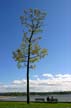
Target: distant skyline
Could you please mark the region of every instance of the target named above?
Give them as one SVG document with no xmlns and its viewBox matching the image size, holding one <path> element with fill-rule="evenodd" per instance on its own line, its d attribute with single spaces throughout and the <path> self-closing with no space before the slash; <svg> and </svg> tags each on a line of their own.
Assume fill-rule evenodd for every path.
<svg viewBox="0 0 71 108">
<path fill-rule="evenodd" d="M 43 33 L 41 33 L 42 39 L 40 42 L 40 44 L 43 48 L 47 48 L 48 50 L 48 56 L 41 60 L 39 61 L 41 62 L 36 63 L 36 67 L 34 70 L 30 70 L 30 90 L 33 91 L 58 91 L 71 90 L 71 0 L 38 0 L 40 1 L 34 0 L 28 0 L 30 1 L 24 0 L 5 0 L 0 0 L 0 92 L 15 91 L 26 91 L 26 69 L 22 68 L 23 69 L 18 69 L 16 64 L 18 64 L 13 60 L 12 56 L 12 52 L 17 48 L 20 46 L 23 34 L 23 27 L 21 24 L 20 20 L 20 16 L 23 15 L 23 10 L 26 9 L 33 8 L 37 8 L 41 10 L 46 11 L 47 15 L 45 21 L 44 19 Z M 35 84 L 35 88 L 34 86 Z"/>
</svg>

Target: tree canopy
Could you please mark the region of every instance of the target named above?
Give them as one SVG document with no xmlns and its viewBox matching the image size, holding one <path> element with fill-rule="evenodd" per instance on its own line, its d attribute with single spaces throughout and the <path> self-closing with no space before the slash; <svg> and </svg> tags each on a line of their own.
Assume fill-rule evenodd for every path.
<svg viewBox="0 0 71 108">
<path fill-rule="evenodd" d="M 43 21 L 44 17 L 45 19 L 46 13 L 41 11 L 37 9 L 30 9 L 28 10 L 24 10 L 24 15 L 20 17 L 22 25 L 24 26 L 24 30 L 22 42 L 20 46 L 20 48 L 19 48 L 15 51 L 13 53 L 13 57 L 15 60 L 16 61 L 17 61 L 19 69 L 21 66 L 27 66 L 27 64 L 26 64 L 28 60 L 28 47 L 30 44 L 30 56 L 29 60 L 30 62 L 30 66 L 28 67 L 33 68 L 36 66 L 34 65 L 33 64 L 33 63 L 39 61 L 40 59 L 45 57 L 46 54 L 47 56 L 47 49 L 43 48 L 42 49 L 38 43 L 38 42 L 42 37 L 40 36 L 40 32 L 44 31 L 42 29 Z"/>
</svg>

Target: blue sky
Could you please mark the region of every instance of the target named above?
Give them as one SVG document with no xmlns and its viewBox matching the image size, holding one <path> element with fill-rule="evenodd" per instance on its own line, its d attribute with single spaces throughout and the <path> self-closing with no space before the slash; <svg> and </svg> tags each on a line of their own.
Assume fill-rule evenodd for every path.
<svg viewBox="0 0 71 108">
<path fill-rule="evenodd" d="M 32 8 L 38 8 L 47 12 L 47 16 L 45 22 L 44 20 L 45 25 L 42 35 L 43 38 L 41 42 L 41 46 L 47 48 L 48 50 L 48 56 L 41 60 L 37 65 L 36 69 L 30 72 L 30 79 L 33 80 L 37 80 L 42 79 L 40 80 L 47 79 L 43 77 L 45 76 L 49 76 L 46 78 L 48 79 L 48 77 L 54 75 L 55 76 L 59 75 L 58 79 L 62 74 L 61 78 L 65 77 L 62 75 L 67 75 L 67 78 L 69 78 L 68 74 L 69 75 L 71 75 L 71 36 L 71 1 L 69 0 L 30 0 L 0 0 L 0 84 L 6 85 L 6 86 L 11 84 L 13 82 L 17 81 L 17 82 L 23 79 L 24 81 L 26 78 L 26 71 L 24 68 L 19 70 L 16 65 L 16 63 L 12 58 L 12 53 L 15 49 L 19 47 L 22 39 L 23 33 L 23 28 L 20 22 L 20 17 L 23 13 L 24 8 L 25 9 Z M 2 90 L 1 88 L 0 92 Z"/>
</svg>

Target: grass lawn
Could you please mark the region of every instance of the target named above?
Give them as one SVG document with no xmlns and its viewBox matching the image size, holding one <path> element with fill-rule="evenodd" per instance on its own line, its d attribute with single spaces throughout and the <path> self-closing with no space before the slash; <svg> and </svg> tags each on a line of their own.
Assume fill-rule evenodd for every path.
<svg viewBox="0 0 71 108">
<path fill-rule="evenodd" d="M 0 102 L 0 108 L 71 108 L 71 103 L 30 103 L 28 106 L 26 103 L 22 102 Z"/>
</svg>

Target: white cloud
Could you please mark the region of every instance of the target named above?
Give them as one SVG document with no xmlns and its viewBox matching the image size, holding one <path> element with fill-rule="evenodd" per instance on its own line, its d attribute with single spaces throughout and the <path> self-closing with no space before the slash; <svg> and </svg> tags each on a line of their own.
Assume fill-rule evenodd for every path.
<svg viewBox="0 0 71 108">
<path fill-rule="evenodd" d="M 51 74 L 44 74 L 41 76 L 45 77 L 49 78 L 47 77 L 53 78 L 53 75 Z"/>
<path fill-rule="evenodd" d="M 71 74 L 59 74 L 55 75 L 49 74 L 43 74 L 40 76 L 44 77 L 42 79 L 37 76 L 39 75 L 36 75 L 36 79 L 32 80 L 31 78 L 30 81 L 30 91 L 34 92 L 37 91 L 35 92 L 40 92 L 55 91 L 71 91 Z M 26 93 L 26 79 L 21 79 L 23 80 L 15 80 L 11 82 L 13 83 L 6 85 L 5 85 L 1 83 L 0 86 L 0 92 L 7 92 L 12 91 L 10 92 L 16 91 L 14 92 L 20 91 L 21 92 L 25 91 Z"/>
<path fill-rule="evenodd" d="M 71 74 L 59 74 L 55 75 L 56 77 L 61 78 L 71 78 Z"/>
<path fill-rule="evenodd" d="M 11 83 L 14 84 L 25 84 L 26 82 L 26 80 L 15 80 Z"/>
</svg>

